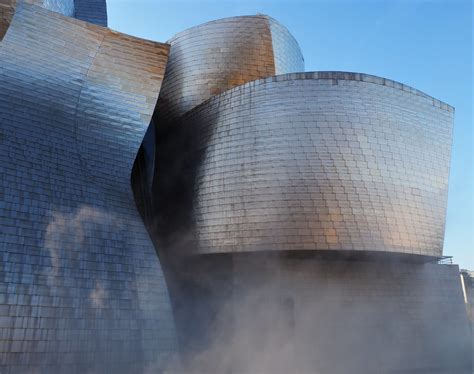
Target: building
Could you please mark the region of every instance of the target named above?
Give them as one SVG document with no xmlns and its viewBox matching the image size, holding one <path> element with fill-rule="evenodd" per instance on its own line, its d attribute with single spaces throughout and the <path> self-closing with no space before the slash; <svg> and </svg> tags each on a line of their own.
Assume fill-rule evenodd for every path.
<svg viewBox="0 0 474 374">
<path fill-rule="evenodd" d="M 2 170 L 0 217 L 2 229 L 0 240 L 0 373 L 139 373 L 159 362 L 169 362 L 176 351 L 174 324 L 168 295 L 160 264 L 151 241 L 136 209 L 130 184 L 130 172 L 137 152 L 152 116 L 168 57 L 169 45 L 137 39 L 18 0 L 8 31 L 0 43 L 0 106 L 2 141 L 0 161 Z"/>
<path fill-rule="evenodd" d="M 474 272 L 466 270 L 461 270 L 461 278 L 463 289 L 464 298 L 468 315 L 470 320 L 471 330 L 471 339 L 472 357 L 474 357 Z"/>
<path fill-rule="evenodd" d="M 0 214 L 2 225 L 0 275 L 0 371 L 7 373 L 187 373 L 470 373 L 472 366 L 469 324 L 457 265 L 441 265 L 454 108 L 404 84 L 366 74 L 339 72 L 304 72 L 304 60 L 297 42 L 285 27 L 267 15 L 247 16 L 213 21 L 179 33 L 165 43 L 142 40 L 107 29 L 105 1 L 4 0 L 0 5 L 0 92 L 2 196 Z"/>
</svg>

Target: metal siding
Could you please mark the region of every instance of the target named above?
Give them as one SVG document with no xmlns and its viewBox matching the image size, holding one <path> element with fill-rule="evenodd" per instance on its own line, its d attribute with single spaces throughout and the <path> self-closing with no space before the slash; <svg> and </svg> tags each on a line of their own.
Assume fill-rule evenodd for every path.
<svg viewBox="0 0 474 374">
<path fill-rule="evenodd" d="M 181 32 L 167 42 L 171 45 L 170 56 L 157 109 L 160 118 L 170 117 L 174 118 L 178 117 L 207 99 L 224 91 L 253 80 L 276 75 L 273 34 L 270 30 L 269 18 L 265 16 L 243 16 L 222 19 L 203 24 Z M 278 35 L 276 43 L 280 47 L 275 51 L 293 55 L 299 55 L 302 61 L 301 52 L 298 45 L 294 43 L 294 39 L 282 25 L 278 26 L 277 22 L 272 19 L 273 28 L 280 27 Z M 299 69 L 302 65 L 298 63 L 293 65 L 287 61 L 284 73 L 291 72 Z M 283 58 L 278 57 L 278 62 Z"/>
<path fill-rule="evenodd" d="M 321 72 L 279 76 L 246 84 L 212 98 L 186 115 L 185 126 L 195 127 L 197 149 L 205 153 L 197 171 L 194 204 L 199 253 L 275 250 L 360 250 L 397 252 L 441 257 L 443 242 L 454 109 L 406 86 L 381 78 L 360 74 Z"/>
<path fill-rule="evenodd" d="M 37 6 L 19 3 L 8 34 L 0 44 L 0 112 L 1 130 L 0 165 L 2 170 L 0 212 L 2 231 L 0 238 L 0 341 L 0 371 L 51 373 L 128 373 L 167 366 L 176 349 L 173 317 L 164 277 L 154 249 L 135 206 L 130 185 L 131 166 L 149 123 L 158 95 L 168 56 L 168 45 L 137 39 L 50 12 Z"/>
<path fill-rule="evenodd" d="M 74 17 L 81 20 L 91 23 L 106 27 L 108 23 L 107 16 L 107 11 L 106 0 L 74 0 L 75 13 Z"/>
</svg>

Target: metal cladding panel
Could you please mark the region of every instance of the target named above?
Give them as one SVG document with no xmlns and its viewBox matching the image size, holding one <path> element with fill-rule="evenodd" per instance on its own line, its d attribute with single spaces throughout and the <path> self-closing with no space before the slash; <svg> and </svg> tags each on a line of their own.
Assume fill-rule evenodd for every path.
<svg viewBox="0 0 474 374">
<path fill-rule="evenodd" d="M 159 92 L 169 50 L 168 45 L 133 38 L 20 2 L 8 32 L 0 46 L 0 142 L 1 193 L 0 210 L 1 231 L 0 247 L 0 371 L 47 373 L 140 373 L 148 366 L 162 368 L 176 349 L 174 324 L 167 290 L 159 261 L 135 205 L 130 186 L 131 166 L 149 123 Z"/>
<path fill-rule="evenodd" d="M 75 14 L 75 18 L 91 23 L 106 27 L 108 22 L 107 17 L 107 9 L 106 0 L 74 0 Z"/>
<path fill-rule="evenodd" d="M 298 43 L 295 38 L 291 35 L 286 27 L 274 19 L 269 17 L 268 20 L 271 32 L 275 64 L 275 75 L 278 75 L 297 72 L 304 72 L 305 68 L 304 63 L 304 59 Z"/>
<path fill-rule="evenodd" d="M 294 39 L 285 28 L 274 20 L 269 21 L 269 16 L 242 16 L 217 20 L 194 27 L 177 34 L 169 42 L 171 46 L 170 57 L 157 109 L 160 118 L 176 118 L 212 96 L 237 86 L 256 79 L 274 75 L 278 72 L 284 73 L 291 72 L 303 68 L 301 53 L 297 44 Z M 300 56 L 299 62 L 292 63 L 297 60 L 296 55 Z M 285 56 L 279 56 L 279 54 L 284 52 Z M 273 47 L 276 42 L 279 48 Z"/>
<path fill-rule="evenodd" d="M 106 0 L 21 0 L 27 3 L 37 5 L 49 10 L 71 17 L 74 17 L 85 21 L 103 26 L 107 26 L 107 17 Z M 0 40 L 2 39 L 7 30 L 14 13 L 18 0 L 0 0 Z"/>
<path fill-rule="evenodd" d="M 199 253 L 231 252 L 269 250 L 352 250 L 394 252 L 432 256 L 442 256 L 453 119 L 453 108 L 409 87 L 386 79 L 355 73 L 320 72 L 284 75 L 249 83 L 212 98 L 185 116 L 185 125 L 194 128 L 198 152 L 190 158 L 201 158 L 196 173 L 193 205 Z"/>
<path fill-rule="evenodd" d="M 2 40 L 9 27 L 11 20 L 15 12 L 16 7 L 19 0 L 0 0 L 0 41 Z M 50 1 L 54 3 L 54 0 L 22 0 L 25 2 L 42 6 L 46 3 L 46 7 L 48 6 Z"/>
<path fill-rule="evenodd" d="M 46 9 L 56 12 L 60 13 L 67 16 L 73 17 L 75 13 L 74 0 L 43 0 L 43 4 L 42 6 Z"/>
</svg>

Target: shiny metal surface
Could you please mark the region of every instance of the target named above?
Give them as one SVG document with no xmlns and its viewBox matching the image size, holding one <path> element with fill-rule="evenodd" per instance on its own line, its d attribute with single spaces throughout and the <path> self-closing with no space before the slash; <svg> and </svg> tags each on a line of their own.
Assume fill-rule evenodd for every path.
<svg viewBox="0 0 474 374">
<path fill-rule="evenodd" d="M 74 17 L 75 12 L 74 1 L 75 0 L 43 0 L 43 2 L 42 6 L 46 9 L 56 12 L 60 13 L 67 16 Z"/>
<path fill-rule="evenodd" d="M 253 80 L 277 74 L 304 70 L 304 61 L 299 46 L 293 37 L 284 26 L 267 16 L 259 15 L 227 18 L 209 22 L 180 32 L 168 41 L 171 46 L 169 61 L 157 108 L 160 118 L 170 116 L 175 119 L 212 96 L 234 87 Z"/>
<path fill-rule="evenodd" d="M 248 83 L 212 98 L 187 114 L 183 126 L 193 126 L 198 149 L 195 157 L 203 156 L 197 171 L 193 207 L 195 214 L 198 248 L 192 249 L 196 253 L 207 253 L 274 250 L 353 250 L 394 252 L 434 256 L 442 255 L 453 120 L 453 108 L 410 87 L 386 79 L 363 74 L 331 72 L 317 72 L 279 76 Z"/>
<path fill-rule="evenodd" d="M 106 0 L 73 0 L 75 10 L 74 17 L 81 20 L 102 26 L 106 27 L 108 23 L 107 16 L 107 11 Z"/>
<path fill-rule="evenodd" d="M 169 46 L 132 37 L 54 13 L 37 6 L 19 2 L 8 32 L 0 45 L 0 161 L 2 198 L 0 202 L 0 373 L 140 373 L 154 368 L 158 371 L 169 365 L 176 348 L 174 325 L 168 293 L 159 261 L 135 205 L 130 186 L 131 166 L 149 123 L 156 103 L 168 56 Z"/>
<path fill-rule="evenodd" d="M 305 70 L 303 57 L 297 40 L 291 35 L 286 27 L 271 17 L 267 17 L 271 33 L 275 67 L 275 75 L 278 75 L 297 72 L 302 72 Z"/>
<path fill-rule="evenodd" d="M 72 17 L 103 26 L 107 26 L 107 19 L 106 0 L 22 0 L 23 2 L 40 6 L 51 11 L 59 13 L 67 16 Z M 8 29 L 9 25 L 14 14 L 16 5 L 20 0 L 0 0 L 0 40 L 2 39 Z"/>
</svg>

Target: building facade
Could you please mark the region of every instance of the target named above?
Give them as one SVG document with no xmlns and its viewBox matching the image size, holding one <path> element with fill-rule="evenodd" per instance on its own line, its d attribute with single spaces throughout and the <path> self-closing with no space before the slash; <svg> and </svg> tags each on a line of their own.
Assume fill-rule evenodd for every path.
<svg viewBox="0 0 474 374">
<path fill-rule="evenodd" d="M 167 290 L 158 258 L 135 205 L 130 184 L 130 170 L 152 115 L 168 58 L 168 45 L 138 39 L 56 13 L 25 2 L 18 2 L 8 30 L 0 45 L 0 82 L 2 196 L 0 214 L 1 225 L 0 300 L 0 371 L 7 373 L 138 373 L 155 365 L 167 365 L 176 351 L 174 324 Z"/>
<path fill-rule="evenodd" d="M 328 72 L 283 75 L 249 83 L 214 97 L 186 116 L 184 126 L 197 127 L 196 152 L 204 150 L 196 178 L 195 214 L 199 253 L 293 250 L 374 251 L 438 257 L 442 255 L 452 132 L 453 108 L 408 87 L 386 79 L 360 74 Z"/>
<path fill-rule="evenodd" d="M 331 72 L 304 73 L 304 60 L 297 42 L 284 25 L 265 15 L 235 17 L 214 21 L 180 32 L 165 44 L 144 40 L 108 30 L 105 0 L 0 0 L 0 168 L 2 177 L 0 188 L 0 372 L 5 373 L 319 373 L 470 373 L 472 369 L 472 340 L 457 266 L 437 264 L 442 254 L 454 108 L 404 84 L 360 73 Z"/>
</svg>

